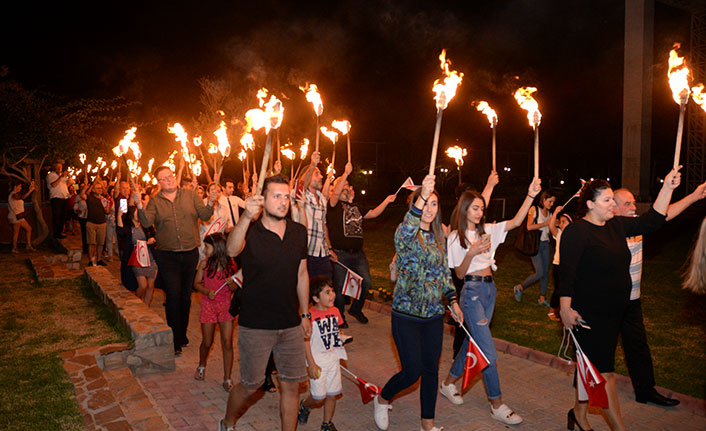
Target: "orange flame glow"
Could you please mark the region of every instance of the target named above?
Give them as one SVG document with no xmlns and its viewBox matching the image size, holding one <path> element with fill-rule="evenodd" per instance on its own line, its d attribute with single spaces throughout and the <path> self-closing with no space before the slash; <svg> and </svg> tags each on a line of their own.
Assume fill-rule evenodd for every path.
<svg viewBox="0 0 706 431">
<path fill-rule="evenodd" d="M 292 160 L 295 158 L 296 154 L 292 149 L 287 147 L 283 147 L 282 149 L 281 147 L 281 154 L 290 160 Z"/>
<path fill-rule="evenodd" d="M 679 43 L 675 43 L 672 50 L 670 50 L 668 64 L 669 64 L 668 73 L 668 79 L 674 101 L 678 104 L 686 104 L 690 93 L 689 82 L 690 78 L 689 76 L 690 72 L 685 63 L 685 59 L 677 54 L 677 49 L 681 48 Z"/>
<path fill-rule="evenodd" d="M 691 88 L 692 96 L 692 100 L 698 105 L 706 112 L 706 95 L 704 92 L 704 84 L 699 84 Z"/>
<path fill-rule="evenodd" d="M 487 117 L 491 128 L 494 128 L 498 122 L 498 118 L 496 112 L 489 105 L 486 101 L 478 101 L 477 104 L 476 109 Z"/>
<path fill-rule="evenodd" d="M 266 88 L 262 88 L 260 89 L 259 89 L 256 96 L 259 102 L 259 106 L 261 107 L 265 104 L 265 100 L 267 97 L 268 91 Z"/>
<path fill-rule="evenodd" d="M 320 127 L 321 133 L 331 140 L 334 145 L 338 140 L 338 133 L 332 130 L 327 129 L 325 126 L 321 126 L 323 127 Z"/>
<path fill-rule="evenodd" d="M 247 133 L 242 136 L 242 137 L 240 141 L 242 147 L 244 151 L 253 150 L 254 148 L 254 139 L 251 133 Z"/>
<path fill-rule="evenodd" d="M 300 146 L 300 159 L 303 160 L 305 159 L 308 153 L 309 143 L 310 143 L 309 139 L 305 138 L 304 138 L 301 145 Z"/>
<path fill-rule="evenodd" d="M 153 158 L 151 158 L 148 163 L 148 167 L 147 170 L 148 172 L 152 172 L 152 167 L 155 159 Z"/>
<path fill-rule="evenodd" d="M 532 87 L 521 87 L 514 93 L 514 97 L 521 108 L 527 111 L 527 117 L 529 121 L 529 125 L 535 128 L 540 125 L 542 116 L 539 110 L 537 101 L 532 97 L 532 93 L 536 92 L 538 88 Z"/>
<path fill-rule="evenodd" d="M 433 91 L 436 95 L 434 98 L 436 101 L 437 110 L 440 111 L 444 110 L 455 95 L 458 87 L 462 83 L 463 74 L 456 71 L 450 71 L 449 67 L 452 63 L 446 60 L 446 51 L 444 48 L 439 57 L 441 68 L 445 75 L 443 81 L 443 85 L 438 79 L 434 82 Z"/>
<path fill-rule="evenodd" d="M 201 176 L 202 170 L 201 162 L 197 160 L 192 166 L 192 172 L 195 177 Z"/>
<path fill-rule="evenodd" d="M 85 153 L 81 153 L 80 155 L 79 153 L 79 159 L 82 164 L 85 164 L 86 156 L 86 154 Z"/>
<path fill-rule="evenodd" d="M 217 154 L 218 152 L 218 147 L 215 145 L 209 142 L 208 153 L 213 154 Z"/>
<path fill-rule="evenodd" d="M 213 134 L 217 137 L 218 143 L 218 150 L 224 158 L 230 156 L 231 147 L 228 140 L 227 133 L 227 129 L 224 121 L 221 121 L 220 126 Z"/>
<path fill-rule="evenodd" d="M 202 138 L 199 136 L 193 138 L 193 144 L 195 147 L 199 147 L 202 143 Z"/>
<path fill-rule="evenodd" d="M 114 147 L 112 151 L 118 157 L 125 155 L 131 149 L 138 160 L 141 156 L 139 148 L 138 143 L 133 141 L 136 136 L 137 127 L 133 127 L 125 131 L 125 135 L 116 147 Z"/>
<path fill-rule="evenodd" d="M 245 149 L 241 149 L 240 154 L 239 152 L 238 157 L 241 162 L 246 159 L 247 155 Z"/>
<path fill-rule="evenodd" d="M 318 91 L 317 85 L 307 83 L 307 85 L 303 87 L 302 86 L 298 87 L 306 94 L 306 100 L 312 104 L 314 110 L 316 115 L 320 117 L 323 113 L 323 105 L 320 93 Z"/>
<path fill-rule="evenodd" d="M 463 166 L 464 162 L 463 157 L 467 155 L 467 150 L 458 146 L 454 146 L 446 149 L 446 155 L 450 158 L 454 159 L 458 167 Z"/>
<path fill-rule="evenodd" d="M 335 119 L 332 123 L 332 127 L 340 131 L 342 135 L 346 135 L 350 130 L 351 129 L 351 125 L 349 121 L 345 120 L 340 121 Z"/>
<path fill-rule="evenodd" d="M 114 170 L 117 168 L 117 161 L 115 160 L 114 159 L 111 163 L 110 168 Z"/>
</svg>

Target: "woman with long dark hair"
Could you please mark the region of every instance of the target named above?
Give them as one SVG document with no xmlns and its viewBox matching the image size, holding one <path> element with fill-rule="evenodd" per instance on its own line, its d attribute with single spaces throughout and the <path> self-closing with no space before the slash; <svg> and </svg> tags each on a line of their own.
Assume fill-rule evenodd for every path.
<svg viewBox="0 0 706 431">
<path fill-rule="evenodd" d="M 550 189 L 546 189 L 541 192 L 538 200 L 538 204 L 531 206 L 526 219 L 527 227 L 527 231 L 540 230 L 539 244 L 537 253 L 531 257 L 532 262 L 535 272 L 529 276 L 521 283 L 513 287 L 514 291 L 515 299 L 520 302 L 525 289 L 538 281 L 540 282 L 540 292 L 538 303 L 540 305 L 549 307 L 550 303 L 546 300 L 546 293 L 549 279 L 550 249 L 550 231 L 549 226 L 552 214 L 551 210 L 556 200 L 554 192 Z"/>
<path fill-rule="evenodd" d="M 449 270 L 446 261 L 445 239 L 440 219 L 439 197 L 434 188 L 434 175 L 426 175 L 421 188 L 411 195 L 410 208 L 395 234 L 398 275 L 393 297 L 391 320 L 393 337 L 398 353 L 402 370 L 390 378 L 374 401 L 374 416 L 376 424 L 382 431 L 389 427 L 388 410 L 392 408 L 389 404 L 393 397 L 416 382 L 421 378 L 420 392 L 421 410 L 421 430 L 426 431 L 439 431 L 434 425 L 434 420 L 438 381 L 438 370 L 443 338 L 443 320 L 445 313 L 443 301 L 445 296 L 461 322 L 463 315 L 456 300 L 456 292 L 451 282 Z"/>
<path fill-rule="evenodd" d="M 571 330 L 580 323 L 591 328 L 578 327 L 574 333 L 583 351 L 606 380 L 605 386 L 609 407 L 603 410 L 612 429 L 620 431 L 625 429 L 619 406 L 614 373 L 615 352 L 623 317 L 629 303 L 632 283 L 629 270 L 631 257 L 625 238 L 652 232 L 664 224 L 672 192 L 680 184 L 680 174 L 673 170 L 665 177 L 662 188 L 650 211 L 639 217 L 623 217 L 614 215 L 616 205 L 610 183 L 600 179 L 585 183 L 578 202 L 578 220 L 568 225 L 562 235 L 560 247 L 560 313 L 562 322 L 567 329 Z M 577 396 L 573 407 L 568 414 L 569 430 L 578 425 L 579 430 L 590 429 L 587 417 L 588 403 L 579 401 Z"/>
<path fill-rule="evenodd" d="M 471 191 L 463 192 L 454 211 L 456 218 L 450 222 L 452 230 L 447 242 L 449 266 L 455 269 L 456 276 L 464 280 L 464 284 L 460 300 L 461 309 L 465 317 L 465 323 L 478 346 L 489 361 L 489 365 L 482 372 L 488 398 L 491 404 L 491 417 L 505 424 L 519 424 L 523 419 L 503 403 L 496 363 L 497 354 L 490 329 L 490 324 L 494 310 L 497 289 L 493 279 L 493 271 L 497 269 L 494 258 L 497 247 L 504 242 L 507 232 L 519 226 L 523 223 L 533 200 L 541 190 L 539 178 L 535 178 L 529 187 L 527 195 L 522 205 L 513 219 L 499 223 L 485 224 L 486 201 L 479 193 Z M 454 383 L 464 372 L 465 355 L 458 353 L 447 377 L 440 387 L 440 392 L 454 404 L 462 404 L 463 400 Z M 466 337 L 459 352 L 466 352 L 469 341 Z"/>
</svg>

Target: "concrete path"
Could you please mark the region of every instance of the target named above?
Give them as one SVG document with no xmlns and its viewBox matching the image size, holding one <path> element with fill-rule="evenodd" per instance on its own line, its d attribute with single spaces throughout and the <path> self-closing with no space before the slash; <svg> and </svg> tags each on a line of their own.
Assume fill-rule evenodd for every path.
<svg viewBox="0 0 706 431">
<path fill-rule="evenodd" d="M 572 376 L 564 372 L 501 352 L 498 363 L 504 401 L 524 418 L 524 422 L 516 426 L 504 425 L 491 419 L 483 385 L 480 380 L 465 393 L 463 406 L 454 406 L 440 395 L 437 400 L 436 423 L 447 431 L 458 430 L 498 430 L 512 428 L 531 430 L 566 430 L 567 411 L 573 404 Z M 190 343 L 176 362 L 177 370 L 173 373 L 153 375 L 139 378 L 176 430 L 216 430 L 218 419 L 223 417 L 228 394 L 222 388 L 222 356 L 217 334 L 209 359 L 205 382 L 194 380 L 193 375 L 198 362 L 198 350 L 201 337 L 199 321 L 200 295 L 194 293 L 188 335 Z M 365 326 L 350 318 L 350 327 L 345 333 L 354 336 L 354 342 L 347 345 L 349 369 L 371 383 L 382 385 L 400 369 L 390 331 L 390 315 L 366 309 L 370 322 Z M 620 391 L 619 395 L 624 419 L 629 429 L 699 431 L 706 429 L 706 419 L 679 408 L 665 408 L 635 403 L 631 393 Z M 344 394 L 338 401 L 334 421 L 340 431 L 375 430 L 372 402 L 363 406 L 357 385 L 344 377 Z M 278 393 L 265 393 L 239 421 L 237 429 L 243 431 L 279 429 Z M 390 430 L 419 430 L 419 389 L 417 384 L 393 400 L 390 416 Z M 444 378 L 451 364 L 452 338 L 446 334 L 440 366 L 440 378 Z M 299 426 L 300 430 L 314 431 L 320 429 L 323 409 L 314 409 L 307 425 Z M 598 410 L 589 417 L 594 430 L 609 430 Z M 164 317 L 163 292 L 157 291 L 151 307 Z M 235 382 L 239 379 L 237 348 L 232 376 Z M 118 268 L 115 262 L 108 266 L 114 273 Z M 237 325 L 233 343 L 237 347 Z M 302 384 L 302 398 L 307 387 Z"/>
</svg>

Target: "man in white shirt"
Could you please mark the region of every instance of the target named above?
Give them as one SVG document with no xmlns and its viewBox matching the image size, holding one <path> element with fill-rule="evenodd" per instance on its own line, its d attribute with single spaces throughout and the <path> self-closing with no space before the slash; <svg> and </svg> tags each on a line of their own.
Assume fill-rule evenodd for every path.
<svg viewBox="0 0 706 431">
<path fill-rule="evenodd" d="M 66 237 L 63 233 L 63 228 L 67 218 L 67 201 L 70 196 L 68 187 L 74 183 L 69 176 L 67 171 L 63 170 L 64 161 L 59 158 L 52 166 L 52 170 L 47 175 L 46 180 L 50 199 L 52 214 L 53 237 L 61 239 Z"/>
<path fill-rule="evenodd" d="M 239 219 L 239 209 L 244 207 L 244 200 L 234 194 L 235 185 L 232 179 L 225 179 L 224 182 L 223 194 L 219 198 L 220 213 L 228 220 L 226 227 L 226 233 L 229 233 L 237 223 Z"/>
</svg>

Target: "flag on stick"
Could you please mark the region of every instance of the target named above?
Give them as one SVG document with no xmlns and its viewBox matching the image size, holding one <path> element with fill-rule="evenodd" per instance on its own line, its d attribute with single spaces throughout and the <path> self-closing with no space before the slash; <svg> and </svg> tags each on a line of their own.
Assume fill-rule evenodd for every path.
<svg viewBox="0 0 706 431">
<path fill-rule="evenodd" d="M 466 388 L 478 373 L 482 372 L 489 364 L 488 359 L 476 343 L 467 329 L 464 324 L 458 324 L 466 333 L 469 339 L 468 350 L 466 353 L 466 358 L 463 377 L 462 390 Z M 448 308 L 455 317 L 457 317 L 449 305 Z"/>
<path fill-rule="evenodd" d="M 366 404 L 372 400 L 376 396 L 380 394 L 381 388 L 373 384 L 367 382 L 354 374 L 345 367 L 341 366 L 341 369 L 347 373 L 356 380 L 360 391 L 363 404 Z"/>
<path fill-rule="evenodd" d="M 128 265 L 146 268 L 151 266 L 148 249 L 147 242 L 143 240 L 137 240 L 136 244 L 131 255 L 129 259 Z"/>
<path fill-rule="evenodd" d="M 569 331 L 575 343 L 577 370 L 577 377 L 576 381 L 579 401 L 588 401 L 590 406 L 594 406 L 604 408 L 609 408 L 609 403 L 605 386 L 606 382 L 602 375 L 593 365 L 580 347 L 572 331 Z"/>
<path fill-rule="evenodd" d="M 346 266 L 339 262 L 335 262 L 347 270 L 342 291 L 343 294 L 351 297 L 355 299 L 359 299 L 361 295 L 363 277 L 359 275 Z"/>
<path fill-rule="evenodd" d="M 422 186 L 414 185 L 413 180 L 409 176 L 398 189 L 395 194 L 396 195 L 398 194 L 400 190 L 405 189 L 412 191 L 413 191 Z"/>
</svg>

